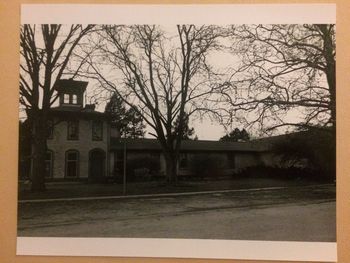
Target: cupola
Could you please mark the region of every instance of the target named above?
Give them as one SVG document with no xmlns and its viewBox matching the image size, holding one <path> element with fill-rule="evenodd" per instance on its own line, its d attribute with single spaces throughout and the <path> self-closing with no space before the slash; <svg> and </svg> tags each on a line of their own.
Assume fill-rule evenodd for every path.
<svg viewBox="0 0 350 263">
<path fill-rule="evenodd" d="M 62 79 L 57 82 L 57 83 L 55 88 L 58 93 L 59 99 L 59 106 L 63 107 L 65 106 L 81 108 L 84 106 L 84 93 L 88 84 L 88 82 L 83 81 L 79 81 L 71 79 Z"/>
</svg>

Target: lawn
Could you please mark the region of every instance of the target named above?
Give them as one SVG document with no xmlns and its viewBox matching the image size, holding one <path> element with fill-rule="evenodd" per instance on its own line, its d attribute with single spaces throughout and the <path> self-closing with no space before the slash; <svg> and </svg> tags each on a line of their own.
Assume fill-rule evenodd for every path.
<svg viewBox="0 0 350 263">
<path fill-rule="evenodd" d="M 320 183 L 318 182 L 307 180 L 293 180 L 265 178 L 239 178 L 229 179 L 225 179 L 217 180 L 183 180 L 178 182 L 176 186 L 169 185 L 164 182 L 159 181 L 145 182 L 139 182 L 127 183 L 127 195 L 156 194 L 189 192 L 212 191 L 226 190 L 247 189 L 256 188 L 279 187 L 288 187 L 310 185 Z M 119 196 L 123 195 L 123 185 L 116 183 L 95 184 L 84 182 L 50 182 L 46 184 L 47 189 L 45 192 L 33 193 L 30 190 L 30 186 L 20 182 L 18 196 L 19 200 L 43 199 L 58 198 L 98 197 L 99 196 Z"/>
</svg>

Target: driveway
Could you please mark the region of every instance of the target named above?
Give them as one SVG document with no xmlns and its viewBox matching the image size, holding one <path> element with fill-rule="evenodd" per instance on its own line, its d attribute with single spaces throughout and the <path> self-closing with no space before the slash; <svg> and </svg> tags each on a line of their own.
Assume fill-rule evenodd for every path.
<svg viewBox="0 0 350 263">
<path fill-rule="evenodd" d="M 31 203 L 20 203 L 18 212 L 18 236 L 73 237 L 115 237 L 162 238 L 185 238 L 218 239 L 293 241 L 323 241 L 332 242 L 336 240 L 335 185 L 330 185 L 316 186 L 290 187 L 275 189 L 223 192 L 178 196 L 130 198 L 120 199 L 84 200 Z"/>
</svg>

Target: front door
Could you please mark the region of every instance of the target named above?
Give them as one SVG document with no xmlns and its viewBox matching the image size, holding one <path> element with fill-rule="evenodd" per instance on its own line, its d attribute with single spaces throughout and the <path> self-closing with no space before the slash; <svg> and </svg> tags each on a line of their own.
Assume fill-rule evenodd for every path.
<svg viewBox="0 0 350 263">
<path fill-rule="evenodd" d="M 104 151 L 97 149 L 96 150 L 92 150 L 89 155 L 89 179 L 92 181 L 96 182 L 100 182 L 104 179 L 105 173 L 105 155 Z"/>
</svg>

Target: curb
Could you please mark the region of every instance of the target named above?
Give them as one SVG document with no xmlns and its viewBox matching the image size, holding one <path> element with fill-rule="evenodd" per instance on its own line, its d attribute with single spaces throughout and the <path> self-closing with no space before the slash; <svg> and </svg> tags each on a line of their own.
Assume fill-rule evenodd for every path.
<svg viewBox="0 0 350 263">
<path fill-rule="evenodd" d="M 87 197 L 65 198 L 41 199 L 18 200 L 18 203 L 40 203 L 49 202 L 70 201 L 86 201 L 91 200 L 126 199 L 148 198 L 157 197 L 163 197 L 186 196 L 200 195 L 220 193 L 243 192 L 256 191 L 274 190 L 278 190 L 298 187 L 307 188 L 321 186 L 330 186 L 334 184 L 319 184 L 317 185 L 298 186 L 286 187 L 277 187 L 255 188 L 240 189 L 232 190 L 222 190 L 210 191 L 190 192 L 174 193 L 152 194 L 131 195 L 119 196 L 109 196 Z"/>
</svg>

